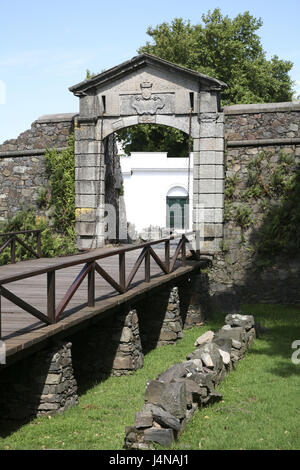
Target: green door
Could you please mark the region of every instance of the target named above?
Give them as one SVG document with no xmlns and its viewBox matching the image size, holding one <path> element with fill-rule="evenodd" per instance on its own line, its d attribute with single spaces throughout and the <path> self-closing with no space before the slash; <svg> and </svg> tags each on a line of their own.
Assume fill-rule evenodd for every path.
<svg viewBox="0 0 300 470">
<path fill-rule="evenodd" d="M 167 196 L 166 201 L 166 218 L 167 218 L 166 222 L 167 228 L 174 229 L 188 229 L 189 225 L 189 204 L 188 197 L 177 197 Z"/>
</svg>

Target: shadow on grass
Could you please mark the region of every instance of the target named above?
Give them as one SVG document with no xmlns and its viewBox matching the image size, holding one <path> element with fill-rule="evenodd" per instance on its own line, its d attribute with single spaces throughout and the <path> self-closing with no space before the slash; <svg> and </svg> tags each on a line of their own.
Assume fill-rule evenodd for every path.
<svg viewBox="0 0 300 470">
<path fill-rule="evenodd" d="M 300 339 L 300 306 L 290 305 L 248 305 L 243 307 L 243 313 L 252 313 L 256 321 L 266 328 L 266 331 L 260 334 L 258 338 L 262 343 L 256 348 L 251 348 L 251 354 L 258 355 L 268 355 L 273 357 L 277 365 L 268 371 L 277 376 L 284 378 L 288 378 L 294 375 L 300 375 L 300 365 L 292 363 L 292 356 L 295 351 L 292 347 L 293 342 Z"/>
</svg>

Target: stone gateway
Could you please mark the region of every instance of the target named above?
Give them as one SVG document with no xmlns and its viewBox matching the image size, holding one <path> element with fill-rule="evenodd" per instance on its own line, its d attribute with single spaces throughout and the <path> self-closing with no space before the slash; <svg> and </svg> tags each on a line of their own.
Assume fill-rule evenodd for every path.
<svg viewBox="0 0 300 470">
<path fill-rule="evenodd" d="M 96 246 L 102 246 L 104 242 L 105 163 L 103 157 L 103 139 L 120 129 L 144 123 L 154 123 L 172 127 L 184 132 L 193 138 L 194 167 L 193 172 L 193 194 L 189 196 L 193 204 L 193 229 L 197 231 L 204 222 L 204 241 L 203 248 L 215 251 L 219 247 L 223 234 L 224 153 L 223 114 L 220 109 L 220 92 L 227 86 L 223 82 L 150 55 L 144 53 L 98 75 L 71 87 L 70 91 L 80 98 L 80 110 L 75 128 L 76 176 L 76 196 L 77 218 L 76 223 L 80 249 L 90 248 L 92 238 L 96 238 Z M 82 189 L 87 181 L 94 189 L 88 193 Z"/>
</svg>

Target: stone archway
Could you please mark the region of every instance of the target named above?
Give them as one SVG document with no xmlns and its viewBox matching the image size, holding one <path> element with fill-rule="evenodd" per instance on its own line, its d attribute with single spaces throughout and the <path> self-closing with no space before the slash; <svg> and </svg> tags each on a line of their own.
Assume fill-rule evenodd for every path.
<svg viewBox="0 0 300 470">
<path fill-rule="evenodd" d="M 76 224 L 79 250 L 90 247 L 91 239 L 95 240 L 94 246 L 102 246 L 104 242 L 104 229 L 103 225 L 105 184 L 105 167 L 102 140 L 120 129 L 138 124 L 153 123 L 174 127 L 192 136 L 194 161 L 193 181 L 193 228 L 196 230 L 203 226 L 199 218 L 200 211 L 204 216 L 204 240 L 203 247 L 210 250 L 218 250 L 223 234 L 224 168 L 224 143 L 223 114 L 220 109 L 220 91 L 227 86 L 218 80 L 144 53 L 134 58 L 70 88 L 70 91 L 80 98 L 80 110 L 75 128 L 76 202 Z"/>
</svg>

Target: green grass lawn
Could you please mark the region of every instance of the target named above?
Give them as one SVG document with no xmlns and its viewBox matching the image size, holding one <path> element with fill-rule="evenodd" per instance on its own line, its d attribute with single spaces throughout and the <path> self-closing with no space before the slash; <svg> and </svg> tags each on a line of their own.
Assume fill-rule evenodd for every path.
<svg viewBox="0 0 300 470">
<path fill-rule="evenodd" d="M 300 417 L 300 365 L 294 365 L 291 360 L 291 356 L 294 351 L 291 347 L 293 341 L 300 339 L 300 308 L 291 306 L 251 305 L 243 307 L 243 312 L 253 314 L 268 330 L 261 338 L 257 339 L 243 360 L 239 362 L 237 368 L 227 376 L 218 389 L 223 395 L 223 400 L 199 410 L 188 424 L 186 430 L 172 448 L 184 450 L 193 449 L 300 449 L 299 421 Z M 203 327 L 197 327 L 185 332 L 184 338 L 175 346 L 164 346 L 153 351 L 145 357 L 145 366 L 133 375 L 119 378 L 112 377 L 96 386 L 80 397 L 79 405 L 58 416 L 38 418 L 6 437 L 0 437 L 0 449 L 122 449 L 125 435 L 125 426 L 133 425 L 135 414 L 143 406 L 146 381 L 155 377 L 174 363 L 183 361 L 188 353 L 194 349 L 193 343 L 198 336 L 209 329 L 218 329 L 224 322 L 224 315 L 217 315 Z"/>
</svg>

